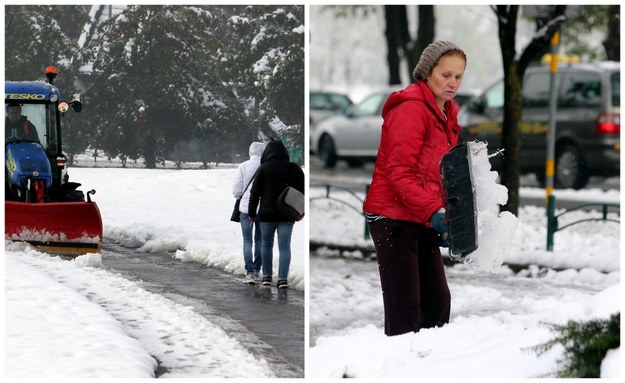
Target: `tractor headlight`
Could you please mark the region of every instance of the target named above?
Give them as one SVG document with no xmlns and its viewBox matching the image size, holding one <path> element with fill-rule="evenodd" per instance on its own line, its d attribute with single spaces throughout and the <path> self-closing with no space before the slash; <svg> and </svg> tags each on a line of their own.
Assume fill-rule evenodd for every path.
<svg viewBox="0 0 625 383">
<path fill-rule="evenodd" d="M 52 93 L 50 96 L 50 101 L 54 103 L 54 102 L 58 101 L 58 95 L 56 93 Z"/>
<path fill-rule="evenodd" d="M 69 105 L 67 102 L 63 101 L 59 103 L 58 108 L 59 112 L 64 113 L 66 113 L 69 109 Z"/>
</svg>

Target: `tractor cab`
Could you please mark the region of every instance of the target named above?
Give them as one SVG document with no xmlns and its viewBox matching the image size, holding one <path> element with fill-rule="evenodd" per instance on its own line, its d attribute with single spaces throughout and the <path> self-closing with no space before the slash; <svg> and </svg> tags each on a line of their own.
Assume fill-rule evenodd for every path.
<svg viewBox="0 0 625 383">
<path fill-rule="evenodd" d="M 46 83 L 41 81 L 5 81 L 5 156 L 6 164 L 5 191 L 9 200 L 29 202 L 42 202 L 44 198 L 48 200 L 83 200 L 83 195 L 75 190 L 80 184 L 65 185 L 68 178 L 65 170 L 66 158 L 62 151 L 61 132 L 61 118 L 71 107 L 77 112 L 83 108 L 78 96 L 70 102 L 62 101 L 59 90 L 52 84 L 57 72 L 54 67 L 47 67 L 46 74 L 50 82 Z"/>
</svg>

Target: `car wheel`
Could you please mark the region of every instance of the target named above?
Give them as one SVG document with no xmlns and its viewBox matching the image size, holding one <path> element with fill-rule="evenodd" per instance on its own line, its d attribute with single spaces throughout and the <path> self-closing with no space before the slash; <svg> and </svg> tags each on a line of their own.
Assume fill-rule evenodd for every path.
<svg viewBox="0 0 625 383">
<path fill-rule="evenodd" d="M 334 168 L 336 165 L 337 157 L 334 145 L 332 138 L 327 135 L 323 135 L 320 140 L 319 145 L 319 156 L 323 162 L 326 168 Z"/>
<path fill-rule="evenodd" d="M 588 173 L 585 167 L 581 152 L 575 145 L 566 145 L 558 151 L 555 168 L 555 187 L 563 189 L 569 188 L 576 189 L 581 189 L 588 183 Z"/>
<path fill-rule="evenodd" d="M 351 168 L 359 168 L 363 167 L 364 163 L 362 160 L 358 159 L 347 159 L 348 166 Z"/>
<path fill-rule="evenodd" d="M 545 187 L 546 183 L 546 179 L 545 170 L 543 169 L 540 170 L 542 171 L 538 171 L 534 173 L 537 181 L 540 187 L 543 188 Z"/>
</svg>

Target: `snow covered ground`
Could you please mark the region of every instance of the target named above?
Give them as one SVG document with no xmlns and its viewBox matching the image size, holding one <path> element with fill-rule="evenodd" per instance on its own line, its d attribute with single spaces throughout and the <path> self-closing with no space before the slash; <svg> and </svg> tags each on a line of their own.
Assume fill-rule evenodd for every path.
<svg viewBox="0 0 625 383">
<path fill-rule="evenodd" d="M 546 323 L 564 323 L 571 319 L 607 318 L 611 313 L 620 310 L 620 286 L 618 273 L 607 275 L 589 269 L 579 272 L 570 270 L 559 273 L 552 271 L 542 276 L 516 276 L 506 269 L 495 275 L 476 275 L 459 266 L 446 270 L 452 297 L 451 322 L 445 326 L 392 337 L 385 336 L 383 329 L 383 305 L 376 262 L 355 262 L 344 259 L 313 257 L 311 261 L 310 280 L 310 319 L 311 343 L 307 373 L 309 377 L 338 378 L 344 376 L 358 378 L 524 378 L 548 376 L 557 369 L 557 360 L 562 358 L 562 348 L 558 347 L 539 357 L 531 348 L 555 337 Z M 607 355 L 602 373 L 603 377 L 619 377 L 620 348 Z"/>
<path fill-rule="evenodd" d="M 620 223 L 594 221 L 577 224 L 555 234 L 554 252 L 546 252 L 546 213 L 543 207 L 527 206 L 520 209 L 517 224 L 488 213 L 484 223 L 480 212 L 480 240 L 489 237 L 482 244 L 494 245 L 488 253 L 475 251 L 478 258 L 500 253 L 502 260 L 494 263 L 475 259 L 469 264 L 457 264 L 446 269 L 452 297 L 451 322 L 443 327 L 392 337 L 384 336 L 382 295 L 376 261 L 362 261 L 363 256 L 359 251 L 345 252 L 338 259 L 336 251 L 322 248 L 310 261 L 309 309 L 310 349 L 307 376 L 316 377 L 394 378 L 399 377 L 432 378 L 523 378 L 553 376 L 564 351 L 558 346 L 540 357 L 531 349 L 555 337 L 546 324 L 607 317 L 620 309 Z M 364 238 L 364 220 L 360 214 L 336 200 L 322 198 L 311 200 L 310 241 L 348 246 L 372 247 L 372 240 Z M 620 191 L 585 190 L 581 191 L 556 191 L 556 198 L 587 199 L 604 203 L 620 203 Z M 620 377 L 620 348 L 608 353 L 602 365 L 602 377 Z M 602 217 L 599 212 L 576 211 L 562 218 L 560 226 L 583 219 Z M 362 204 L 350 192 L 330 192 L 332 197 L 356 207 Z M 521 195 L 544 196 L 544 189 L 522 188 Z M 324 196 L 326 189 L 314 188 L 309 191 L 309 198 Z M 515 274 L 507 264 L 527 265 L 526 269 Z M 610 214 L 610 218 L 620 220 L 620 214 Z"/>
<path fill-rule="evenodd" d="M 100 255 L 86 255 L 67 261 L 38 252 L 25 245 L 5 241 L 5 378 L 74 378 L 153 377 L 158 360 L 169 368 L 162 377 L 273 377 L 273 372 L 261 355 L 253 355 L 217 325 L 206 320 L 190 307 L 181 305 L 145 290 L 141 285 L 103 268 Z M 231 165 L 204 170 L 93 168 L 70 168 L 70 180 L 83 183 L 82 190 L 97 189 L 94 198 L 102 214 L 105 239 L 146 252 L 168 250 L 182 262 L 195 262 L 244 276 L 240 224 L 228 221 L 235 201 L 230 192 L 236 166 Z M 289 277 L 290 288 L 303 290 L 308 251 L 305 222 L 295 224 L 292 240 L 292 259 Z M 80 163 L 93 165 L 88 158 L 81 158 Z M 99 159 L 97 166 L 113 166 Z M 276 246 L 274 264 L 276 273 L 278 251 Z"/>
<path fill-rule="evenodd" d="M 312 200 L 309 221 L 296 224 L 292 243 L 291 287 L 307 290 L 311 350 L 307 352 L 306 377 L 401 377 L 538 377 L 554 371 L 563 350 L 557 348 L 539 358 L 530 348 L 553 337 L 545 323 L 563 323 L 570 319 L 606 318 L 611 312 L 620 310 L 620 224 L 589 221 L 556 233 L 554 253 L 544 251 L 546 219 L 544 207 L 521 208 L 518 227 L 510 238 L 504 262 L 532 264 L 527 270 L 515 275 L 505 264 L 494 274 L 459 265 L 447 269 L 452 298 L 452 321 L 444 327 L 388 338 L 382 333 L 383 309 L 376 263 L 335 257 L 328 251 L 310 259 L 310 278 L 305 282 L 307 240 L 358 246 L 372 245 L 363 236 L 364 221 L 355 211 L 330 200 Z M 261 355 L 252 355 L 218 326 L 195 313 L 193 307 L 181 305 L 145 290 L 141 285 L 103 268 L 99 256 L 82 256 L 71 262 L 39 253 L 24 245 L 5 242 L 5 360 L 5 378 L 152 378 L 158 361 L 171 367 L 160 376 L 168 378 L 209 377 L 270 377 L 275 376 Z M 70 168 L 70 178 L 98 191 L 94 197 L 102 211 L 106 238 L 147 251 L 172 250 L 179 261 L 194 261 L 242 275 L 239 228 L 228 220 L 233 201 L 229 190 L 235 167 L 227 166 L 209 170 L 157 170 L 106 168 Z M 559 198 L 590 198 L 604 202 L 620 202 L 618 190 L 556 191 Z M 604 362 L 603 376 L 619 376 L 620 349 L 610 353 Z M 541 189 L 523 188 L 521 194 L 544 195 Z M 578 212 L 570 220 L 591 217 L 591 213 Z M 313 188 L 308 195 L 319 195 L 323 192 Z M 351 257 L 362 258 L 356 251 Z"/>
</svg>

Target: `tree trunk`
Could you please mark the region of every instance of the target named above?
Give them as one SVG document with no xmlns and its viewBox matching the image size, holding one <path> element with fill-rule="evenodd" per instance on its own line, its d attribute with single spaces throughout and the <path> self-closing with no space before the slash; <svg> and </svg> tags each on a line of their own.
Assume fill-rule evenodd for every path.
<svg viewBox="0 0 625 383">
<path fill-rule="evenodd" d="M 387 63 L 389 71 L 389 85 L 401 84 L 400 69 L 400 53 L 401 46 L 400 25 L 408 22 L 404 17 L 403 21 L 400 17 L 402 12 L 401 13 L 400 7 L 405 9 L 405 5 L 384 5 L 386 27 L 385 32 L 387 47 Z"/>
<path fill-rule="evenodd" d="M 603 44 L 606 50 L 607 59 L 620 62 L 620 5 L 616 4 L 609 6 L 609 13 L 608 30 L 607 37 Z"/>
<path fill-rule="evenodd" d="M 498 6 L 499 20 L 499 36 L 504 72 L 504 104 L 502 134 L 503 161 L 500 174 L 501 182 L 508 190 L 508 200 L 502 209 L 518 216 L 519 198 L 519 155 L 521 139 L 519 124 L 522 106 L 521 95 L 521 79 L 519 79 L 515 60 L 516 52 L 515 46 L 516 24 L 518 6 Z"/>
<path fill-rule="evenodd" d="M 145 163 L 146 168 L 151 169 L 156 169 L 156 158 L 155 141 L 149 133 L 144 139 L 144 146 L 143 151 Z"/>
<path fill-rule="evenodd" d="M 408 58 L 408 62 L 409 78 L 413 79 L 412 75 L 413 71 L 416 66 L 423 51 L 428 45 L 434 41 L 435 37 L 435 28 L 436 22 L 434 12 L 434 5 L 418 5 L 418 26 L 416 39 L 411 49 L 409 49 Z"/>
<path fill-rule="evenodd" d="M 503 206 L 503 210 L 508 211 L 518 216 L 520 177 L 520 166 L 519 161 L 521 145 L 521 132 L 519 126 L 522 113 L 522 89 L 521 80 L 518 76 L 516 63 L 513 61 L 511 65 L 507 69 L 504 76 L 504 99 L 505 99 L 503 115 L 502 142 L 504 159 L 501 173 L 500 174 L 502 184 L 508 188 L 508 202 Z"/>
<path fill-rule="evenodd" d="M 402 54 L 407 63 L 409 81 L 413 80 L 412 73 L 422 52 L 434 39 L 435 33 L 434 5 L 422 5 L 418 6 L 418 27 L 416 39 L 414 42 L 409 34 L 407 10 L 405 5 L 388 5 L 384 7 L 386 26 L 385 34 L 388 48 L 387 59 L 389 71 L 389 85 L 401 84 L 401 72 L 400 68 Z"/>
</svg>

